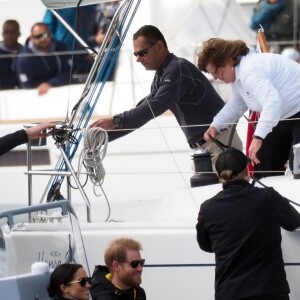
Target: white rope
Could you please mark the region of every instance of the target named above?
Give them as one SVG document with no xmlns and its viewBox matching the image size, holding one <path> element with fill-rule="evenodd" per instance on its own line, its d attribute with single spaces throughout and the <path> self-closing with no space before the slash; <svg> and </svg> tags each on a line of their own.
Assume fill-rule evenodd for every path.
<svg viewBox="0 0 300 300">
<path fill-rule="evenodd" d="M 85 165 L 86 170 L 89 177 L 94 186 L 94 193 L 97 197 L 96 188 L 97 186 L 101 186 L 104 180 L 105 174 L 105 170 L 103 166 L 102 162 L 106 154 L 107 147 L 108 141 L 108 135 L 106 131 L 101 128 L 85 128 L 81 130 L 84 142 L 84 145 L 79 158 L 78 167 L 78 177 L 80 176 L 82 165 L 86 164 Z"/>
</svg>

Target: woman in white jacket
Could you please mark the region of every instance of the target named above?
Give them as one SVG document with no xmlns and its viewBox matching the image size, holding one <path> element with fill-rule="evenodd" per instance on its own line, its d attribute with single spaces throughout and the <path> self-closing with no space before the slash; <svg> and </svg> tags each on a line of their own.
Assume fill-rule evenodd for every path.
<svg viewBox="0 0 300 300">
<path fill-rule="evenodd" d="M 249 149 L 249 155 L 255 166 L 256 176 L 261 177 L 273 175 L 281 175 L 285 170 L 285 166 L 288 159 L 291 170 L 293 170 L 293 151 L 292 146 L 300 142 L 300 64 L 278 54 L 251 52 L 245 43 L 240 40 L 225 40 L 217 38 L 213 38 L 203 43 L 202 49 L 198 55 L 198 69 L 211 74 L 214 78 L 232 84 L 232 93 L 228 101 L 221 111 L 216 115 L 210 127 L 204 134 L 205 140 L 209 141 L 217 136 L 218 131 L 226 124 L 235 123 L 248 109 L 261 113 Z"/>
</svg>

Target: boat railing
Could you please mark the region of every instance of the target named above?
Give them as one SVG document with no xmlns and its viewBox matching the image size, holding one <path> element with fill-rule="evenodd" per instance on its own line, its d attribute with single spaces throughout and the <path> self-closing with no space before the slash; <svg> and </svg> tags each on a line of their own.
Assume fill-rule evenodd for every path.
<svg viewBox="0 0 300 300">
<path fill-rule="evenodd" d="M 76 261 L 83 265 L 89 274 L 89 269 L 85 250 L 78 220 L 72 207 L 68 200 L 62 200 L 43 204 L 0 212 L 0 223 L 1 227 L 0 234 L 0 277 L 15 276 L 28 273 L 33 263 L 46 262 L 51 270 L 61 263 Z"/>
<path fill-rule="evenodd" d="M 86 206 L 87 216 L 87 221 L 90 222 L 90 202 L 80 182 L 72 165 L 70 160 L 65 151 L 65 134 L 67 136 L 69 128 L 65 129 L 64 127 L 60 127 L 61 134 L 63 135 L 63 140 L 60 142 L 56 142 L 57 148 L 59 149 L 62 156 L 67 167 L 67 170 L 59 169 L 61 170 L 52 169 L 54 170 L 32 170 L 32 146 L 34 142 L 36 146 L 41 146 L 45 145 L 45 141 L 43 139 L 35 140 L 29 140 L 27 144 L 27 170 L 25 173 L 28 177 L 28 205 L 31 206 L 32 204 L 32 187 L 33 175 L 45 175 L 53 177 L 58 175 L 63 176 L 72 177 L 75 182 L 77 187 L 79 190 L 84 201 Z M 71 186 L 67 184 L 67 197 L 68 201 L 71 201 Z M 58 182 L 57 187 L 59 191 L 60 182 Z M 52 201 L 51 199 L 48 199 L 48 203 Z M 29 123 L 28 126 L 32 126 Z M 56 197 L 55 192 L 53 193 Z"/>
</svg>

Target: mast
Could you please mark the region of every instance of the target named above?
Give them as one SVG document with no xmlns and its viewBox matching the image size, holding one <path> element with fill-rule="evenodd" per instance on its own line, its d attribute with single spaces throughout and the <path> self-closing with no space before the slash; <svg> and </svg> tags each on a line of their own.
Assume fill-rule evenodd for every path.
<svg viewBox="0 0 300 300">
<path fill-rule="evenodd" d="M 86 128 L 103 90 L 109 76 L 112 71 L 123 42 L 138 8 L 141 0 L 123 0 L 112 20 L 105 38 L 98 53 L 94 53 L 95 60 L 87 79 L 81 96 L 76 104 L 73 108 L 70 121 L 66 120 L 66 125 L 65 129 L 69 131 L 65 136 L 65 153 L 70 161 L 72 161 L 82 137 L 80 129 Z M 61 185 L 65 178 L 64 172 L 68 170 L 64 157 L 61 155 L 54 169 L 58 171 L 62 171 L 62 175 L 52 175 L 42 196 L 40 203 L 54 201 L 61 196 L 59 190 Z M 59 3 L 58 7 L 63 8 L 77 6 L 78 1 L 74 0 L 62 1 L 42 0 L 45 5 L 49 8 L 54 9 L 53 3 Z M 82 3 L 83 5 L 109 1 L 83 0 Z M 90 49 L 84 42 L 83 46 Z M 67 5 L 61 7 L 62 3 Z M 76 32 L 71 33 L 76 35 Z M 81 42 L 79 37 L 78 41 Z"/>
</svg>

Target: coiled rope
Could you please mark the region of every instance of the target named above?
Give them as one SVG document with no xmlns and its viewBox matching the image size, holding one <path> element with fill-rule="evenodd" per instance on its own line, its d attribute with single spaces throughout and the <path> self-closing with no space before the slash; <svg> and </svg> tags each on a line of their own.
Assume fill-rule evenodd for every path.
<svg viewBox="0 0 300 300">
<path fill-rule="evenodd" d="M 96 187 L 101 186 L 104 180 L 105 174 L 105 170 L 102 162 L 106 154 L 108 141 L 108 135 L 106 131 L 101 128 L 85 128 L 81 130 L 84 142 L 83 148 L 80 155 L 78 165 L 78 178 L 80 175 L 82 166 L 85 165 L 88 176 L 93 184 L 94 188 L 94 195 L 99 196 L 96 191 Z"/>
</svg>

